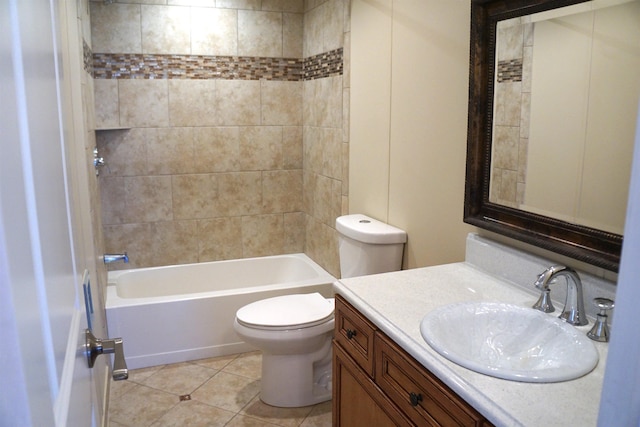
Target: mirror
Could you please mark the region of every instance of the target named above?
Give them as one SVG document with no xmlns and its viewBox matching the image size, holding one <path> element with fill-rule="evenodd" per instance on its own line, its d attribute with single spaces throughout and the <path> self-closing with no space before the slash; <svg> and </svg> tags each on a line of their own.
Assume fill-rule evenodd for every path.
<svg viewBox="0 0 640 427">
<path fill-rule="evenodd" d="M 618 268 L 622 238 L 640 84 L 640 0 L 597 0 L 592 2 L 569 0 L 472 0 L 469 116 L 465 210 L 465 222 L 614 271 Z"/>
</svg>

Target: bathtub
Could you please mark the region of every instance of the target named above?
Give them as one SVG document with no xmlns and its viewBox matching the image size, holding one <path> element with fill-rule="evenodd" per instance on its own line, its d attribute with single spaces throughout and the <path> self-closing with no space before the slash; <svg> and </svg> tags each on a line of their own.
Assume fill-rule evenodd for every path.
<svg viewBox="0 0 640 427">
<path fill-rule="evenodd" d="M 109 271 L 106 302 L 107 323 L 109 336 L 123 338 L 124 351 L 128 367 L 132 369 L 226 355 L 254 350 L 236 335 L 233 326 L 236 311 L 246 304 L 266 298 L 287 294 L 319 292 L 326 297 L 332 297 L 332 283 L 337 280 L 304 254 L 292 254 L 265 257 L 116 271 Z"/>
</svg>

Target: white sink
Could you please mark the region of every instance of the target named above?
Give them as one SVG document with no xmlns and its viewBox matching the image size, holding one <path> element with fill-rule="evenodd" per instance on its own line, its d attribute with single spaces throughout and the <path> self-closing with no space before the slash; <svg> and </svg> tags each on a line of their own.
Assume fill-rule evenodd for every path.
<svg viewBox="0 0 640 427">
<path fill-rule="evenodd" d="M 459 365 L 480 373 L 509 380 L 544 383 L 566 381 L 585 375 L 596 367 L 599 357 L 596 348 L 583 332 L 561 320 L 533 309 L 509 304 L 485 302 L 464 302 L 445 306 L 432 311 L 423 318 L 420 327 L 422 336 L 429 345 L 441 355 Z"/>
</svg>

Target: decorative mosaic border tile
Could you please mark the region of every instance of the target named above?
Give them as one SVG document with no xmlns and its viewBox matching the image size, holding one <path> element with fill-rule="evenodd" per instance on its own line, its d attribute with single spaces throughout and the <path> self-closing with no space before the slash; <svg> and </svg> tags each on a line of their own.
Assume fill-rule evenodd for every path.
<svg viewBox="0 0 640 427">
<path fill-rule="evenodd" d="M 93 53 L 93 77 L 97 79 L 210 79 L 294 81 L 309 80 L 343 74 L 343 48 L 304 59 L 288 58 L 187 55 L 129 54 Z"/>
<path fill-rule="evenodd" d="M 521 58 L 517 59 L 498 61 L 497 74 L 497 83 L 508 82 L 518 82 L 522 81 L 523 67 L 523 62 Z"/>
<path fill-rule="evenodd" d="M 304 59 L 303 70 L 303 80 L 310 80 L 344 74 L 343 73 L 343 47 L 335 50 L 327 52 Z"/>
<path fill-rule="evenodd" d="M 85 72 L 90 73 L 88 74 L 93 75 L 93 54 L 90 47 L 89 46 L 83 38 L 83 65 Z"/>
</svg>

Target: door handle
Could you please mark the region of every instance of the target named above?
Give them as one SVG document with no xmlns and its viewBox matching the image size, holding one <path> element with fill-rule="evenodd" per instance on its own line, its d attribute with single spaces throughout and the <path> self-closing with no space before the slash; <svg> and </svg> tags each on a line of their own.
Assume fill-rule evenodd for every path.
<svg viewBox="0 0 640 427">
<path fill-rule="evenodd" d="M 90 330 L 86 328 L 85 332 L 86 342 L 86 352 L 89 368 L 93 368 L 96 358 L 102 354 L 114 354 L 113 372 L 112 376 L 114 381 L 124 380 L 128 379 L 128 370 L 124 356 L 122 338 L 108 339 L 102 339 L 96 338 Z"/>
</svg>

